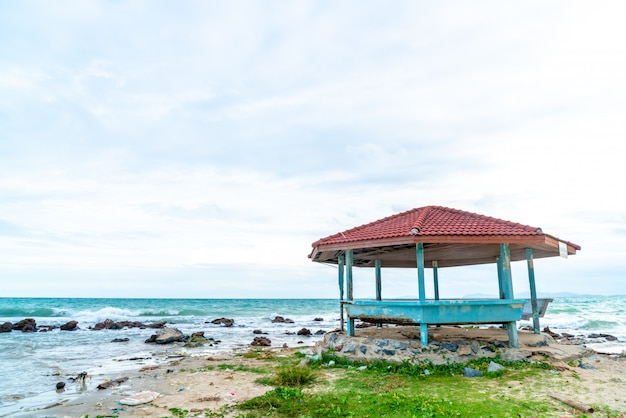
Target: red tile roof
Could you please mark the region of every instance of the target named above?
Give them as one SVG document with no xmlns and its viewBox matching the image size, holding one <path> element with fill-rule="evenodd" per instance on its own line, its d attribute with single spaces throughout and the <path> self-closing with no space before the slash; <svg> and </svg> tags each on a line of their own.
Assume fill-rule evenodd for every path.
<svg viewBox="0 0 626 418">
<path fill-rule="evenodd" d="M 438 206 L 427 206 L 409 210 L 323 238 L 313 243 L 313 247 L 328 244 L 335 244 L 359 241 L 412 236 L 519 236 L 544 235 L 540 228 L 534 227 L 456 209 Z"/>
</svg>

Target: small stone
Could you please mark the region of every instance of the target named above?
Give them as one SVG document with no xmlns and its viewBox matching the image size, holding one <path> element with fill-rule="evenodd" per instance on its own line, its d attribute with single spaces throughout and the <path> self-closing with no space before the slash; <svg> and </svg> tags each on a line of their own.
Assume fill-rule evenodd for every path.
<svg viewBox="0 0 626 418">
<path fill-rule="evenodd" d="M 383 354 L 390 356 L 394 356 L 396 354 L 396 350 L 388 349 L 383 349 Z"/>
<path fill-rule="evenodd" d="M 482 372 L 476 369 L 471 368 L 469 367 L 465 367 L 463 372 L 464 376 L 469 377 L 476 377 L 481 376 L 484 374 Z"/>
<path fill-rule="evenodd" d="M 384 346 L 388 345 L 389 341 L 390 340 L 384 339 L 383 339 L 376 342 L 376 346 L 380 347 L 384 347 Z"/>
<path fill-rule="evenodd" d="M 110 341 L 112 342 L 128 342 L 129 340 L 129 338 L 116 338 L 112 340 Z"/>
<path fill-rule="evenodd" d="M 501 365 L 492 361 L 489 363 L 488 370 L 486 370 L 490 373 L 496 372 L 504 370 L 504 367 Z"/>
<path fill-rule="evenodd" d="M 442 349 L 445 349 L 452 352 L 456 352 L 458 348 L 457 344 L 456 344 L 452 342 L 445 342 L 440 345 L 441 350 Z"/>
<path fill-rule="evenodd" d="M 66 384 L 65 383 L 65 382 L 58 382 L 56 385 L 56 389 L 59 390 L 65 389 L 64 388 Z"/>
<path fill-rule="evenodd" d="M 354 344 L 350 344 L 346 346 L 345 346 L 342 352 L 346 354 L 355 353 L 356 351 L 356 347 Z"/>
<path fill-rule="evenodd" d="M 362 371 L 367 369 L 367 366 L 365 365 L 358 367 L 358 370 Z"/>
<path fill-rule="evenodd" d="M 324 319 L 320 317 L 317 317 L 312 320 L 315 322 L 323 322 L 324 320 Z"/>
<path fill-rule="evenodd" d="M 394 341 L 392 344 L 392 345 L 395 349 L 402 350 L 406 350 L 406 349 L 408 346 L 408 344 L 400 341 Z"/>
<path fill-rule="evenodd" d="M 362 344 L 359 348 L 360 351 L 364 356 L 367 352 L 367 346 L 363 345 Z"/>
<path fill-rule="evenodd" d="M 302 328 L 297 332 L 297 336 L 298 335 L 310 336 L 311 335 L 311 331 L 310 330 L 306 328 Z"/>
</svg>

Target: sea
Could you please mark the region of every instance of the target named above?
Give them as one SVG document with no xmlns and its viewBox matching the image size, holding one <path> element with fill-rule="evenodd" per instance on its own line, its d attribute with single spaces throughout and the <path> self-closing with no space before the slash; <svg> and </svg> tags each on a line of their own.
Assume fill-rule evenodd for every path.
<svg viewBox="0 0 626 418">
<path fill-rule="evenodd" d="M 18 415 L 15 413 L 47 402 L 54 397 L 57 382 L 65 381 L 84 372 L 96 379 L 123 374 L 123 370 L 156 363 L 160 359 L 191 355 L 205 355 L 222 351 L 247 350 L 256 335 L 269 338 L 273 347 L 309 347 L 322 338 L 322 334 L 340 326 L 339 302 L 335 299 L 191 299 L 25 298 L 0 298 L 0 325 L 6 322 L 16 323 L 25 318 L 34 318 L 40 330 L 45 326 L 60 326 L 72 320 L 78 321 L 78 329 L 74 331 L 63 331 L 58 328 L 45 332 L 26 332 L 16 331 L 0 333 L 0 417 Z M 584 338 L 587 347 L 605 354 L 626 354 L 626 296 L 582 297 L 554 298 L 541 322 L 541 328 L 548 327 L 554 332 L 570 334 Z M 144 342 L 158 330 L 137 328 L 93 330 L 95 325 L 108 319 L 115 321 L 137 321 L 148 324 L 166 321 L 168 327 L 175 327 L 187 335 L 203 330 L 205 338 L 213 338 L 216 343 L 193 348 L 175 344 L 157 345 Z M 234 324 L 230 328 L 210 322 L 219 318 L 234 319 Z M 605 337 L 586 338 L 592 334 L 616 336 L 616 342 Z M 293 323 L 272 322 L 278 316 L 291 319 Z M 302 328 L 310 329 L 312 336 L 297 335 Z M 519 321 L 519 326 L 532 325 L 530 321 Z M 127 339 L 124 343 L 113 339 Z"/>
</svg>

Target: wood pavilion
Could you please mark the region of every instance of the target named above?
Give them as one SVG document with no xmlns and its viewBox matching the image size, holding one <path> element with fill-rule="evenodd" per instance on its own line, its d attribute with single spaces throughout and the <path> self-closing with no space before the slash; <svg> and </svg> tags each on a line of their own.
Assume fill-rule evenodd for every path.
<svg viewBox="0 0 626 418">
<path fill-rule="evenodd" d="M 545 311 L 547 301 L 537 299 L 533 263 L 534 258 L 574 255 L 582 247 L 547 234 L 538 228 L 465 211 L 439 206 L 427 206 L 406 211 L 320 239 L 312 244 L 313 249 L 309 256 L 312 261 L 338 265 L 342 329 L 344 321 L 344 310 L 347 315 L 347 332 L 354 337 L 354 319 L 375 323 L 420 324 L 420 344 L 428 345 L 428 324 L 502 324 L 508 329 L 509 346 L 518 347 L 517 321 L 522 319 L 526 300 L 514 298 L 510 261 L 526 260 L 530 287 L 529 317 L 533 318 L 534 332 L 540 333 L 539 318 Z M 499 299 L 468 299 L 452 300 L 439 298 L 439 268 L 485 264 L 496 263 Z M 382 299 L 382 267 L 417 268 L 418 300 Z M 376 300 L 354 300 L 353 295 L 353 267 L 374 267 L 376 287 Z M 431 268 L 434 282 L 434 299 L 427 299 L 425 289 L 425 268 Z"/>
</svg>

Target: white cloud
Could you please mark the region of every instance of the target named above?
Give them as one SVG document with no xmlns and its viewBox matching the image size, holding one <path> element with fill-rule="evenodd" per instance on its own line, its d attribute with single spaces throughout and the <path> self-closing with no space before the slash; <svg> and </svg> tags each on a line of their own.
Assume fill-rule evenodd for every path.
<svg viewBox="0 0 626 418">
<path fill-rule="evenodd" d="M 321 3 L 201 3 L 106 2 L 38 4 L 26 2 L 0 5 L 0 36 L 13 42 L 0 42 L 0 222 L 0 271 L 24 278 L 11 289 L 15 296 L 47 274 L 71 282 L 77 294 L 94 295 L 94 284 L 78 277 L 104 278 L 140 297 L 151 277 L 159 279 L 151 291 L 169 293 L 168 280 L 184 280 L 190 295 L 204 285 L 225 296 L 254 296 L 264 291 L 263 278 L 282 296 L 335 296 L 335 273 L 328 267 L 313 265 L 306 257 L 315 239 L 413 207 L 432 204 L 450 206 L 533 225 L 584 246 L 580 254 L 567 260 L 545 261 L 551 275 L 566 277 L 543 282 L 553 290 L 588 291 L 586 281 L 596 265 L 607 266 L 602 292 L 622 292 L 620 250 L 626 243 L 620 181 L 626 176 L 623 163 L 625 49 L 621 2 L 590 6 L 585 2 L 513 5 L 497 2 L 433 4 L 422 2 L 395 3 L 394 8 L 367 2 Z M 456 277 L 447 283 L 452 289 L 475 286 Z M 223 283 L 233 284 L 234 294 Z"/>
</svg>

